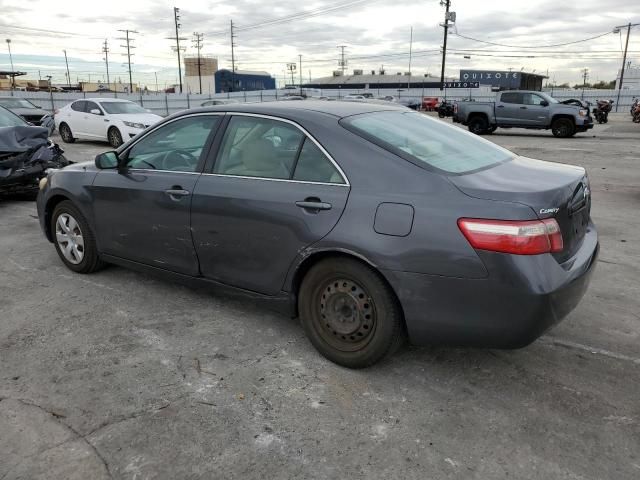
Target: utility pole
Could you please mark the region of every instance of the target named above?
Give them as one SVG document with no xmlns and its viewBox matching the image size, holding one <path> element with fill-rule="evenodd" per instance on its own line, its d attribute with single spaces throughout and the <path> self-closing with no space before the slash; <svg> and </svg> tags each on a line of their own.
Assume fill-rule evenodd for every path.
<svg viewBox="0 0 640 480">
<path fill-rule="evenodd" d="M 158 71 L 154 72 L 155 78 L 155 84 L 156 88 L 155 89 L 157 95 L 158 91 L 158 83 L 157 72 Z"/>
<path fill-rule="evenodd" d="M 203 45 L 203 38 L 204 34 L 202 33 L 194 32 L 193 35 L 194 37 L 192 41 L 194 46 L 197 50 L 197 64 L 198 68 L 199 86 L 199 93 L 202 94 L 202 90 L 201 67 L 201 49 Z"/>
<path fill-rule="evenodd" d="M 624 75 L 626 63 L 627 53 L 630 34 L 631 27 L 640 25 L 640 24 L 634 24 L 628 23 L 630 24 L 626 25 L 627 29 L 626 41 L 625 46 L 621 71 L 620 79 L 618 87 L 618 91 L 616 103 L 616 112 L 618 111 L 618 107 L 620 99 L 620 96 L 623 85 Z M 613 31 L 613 33 L 619 33 L 624 26 L 617 26 Z"/>
<path fill-rule="evenodd" d="M 171 40 L 175 40 L 176 46 L 172 48 L 176 51 L 177 55 L 178 65 L 178 73 L 179 89 L 181 94 L 183 92 L 182 73 L 182 69 L 180 53 L 181 50 L 180 43 L 181 40 L 187 40 L 187 38 L 181 37 L 179 36 L 180 22 L 179 24 L 180 14 L 180 10 L 178 7 L 174 7 L 174 15 L 175 33 L 175 37 L 168 37 L 167 39 Z"/>
<path fill-rule="evenodd" d="M 336 47 L 341 49 L 341 59 L 338 64 L 341 69 L 342 73 L 343 77 L 344 75 L 345 69 L 347 64 L 345 60 L 345 50 L 346 46 L 345 45 L 341 45 Z"/>
<path fill-rule="evenodd" d="M 583 82 L 582 89 L 581 99 L 584 99 L 584 91 L 586 87 L 586 81 L 589 75 L 589 71 L 588 68 L 584 68 L 582 71 Z"/>
<path fill-rule="evenodd" d="M 6 41 L 9 53 L 10 59 L 11 69 L 12 73 L 11 78 L 11 87 L 12 93 L 14 89 L 15 91 L 15 74 L 12 57 L 11 46 L 11 39 L 6 39 Z"/>
<path fill-rule="evenodd" d="M 64 50 L 63 50 L 65 58 L 66 68 L 68 84 L 69 87 L 71 87 L 71 83 L 70 79 L 69 68 L 68 64 L 67 53 L 66 49 Z"/>
<path fill-rule="evenodd" d="M 442 54 L 441 77 L 441 81 L 440 90 L 444 89 L 445 74 L 446 58 L 447 38 L 448 36 L 449 20 L 455 21 L 455 12 L 450 12 L 451 0 L 441 0 L 440 5 L 445 7 L 445 21 L 441 25 L 444 29 L 444 36 Z"/>
<path fill-rule="evenodd" d="M 297 68 L 295 63 L 287 63 L 287 69 L 290 73 L 291 77 L 291 84 L 293 87 L 294 83 L 294 73 L 296 69 Z M 285 83 L 286 85 L 286 80 Z"/>
<path fill-rule="evenodd" d="M 411 25 L 410 36 L 409 56 L 409 77 L 408 81 L 407 88 L 410 89 L 411 76 L 411 72 L 412 52 L 412 39 L 413 29 Z"/>
<path fill-rule="evenodd" d="M 109 71 L 108 54 L 109 52 L 108 41 L 109 40 L 105 39 L 102 50 L 105 56 L 104 58 L 105 62 L 106 70 L 107 90 L 110 90 L 110 82 Z"/>
<path fill-rule="evenodd" d="M 131 43 L 134 39 L 130 38 L 130 34 L 139 32 L 131 30 L 125 29 L 127 30 L 118 30 L 125 33 L 125 38 L 120 38 L 120 40 L 125 40 L 127 45 L 121 45 L 121 47 L 125 47 L 127 50 L 127 54 L 122 54 L 127 56 L 128 69 L 129 77 L 129 94 L 133 93 L 132 73 L 131 64 L 131 55 L 132 57 L 131 49 L 136 48 L 136 47 L 131 45 Z"/>
<path fill-rule="evenodd" d="M 303 55 L 299 54 L 299 82 L 300 94 L 302 97 L 302 56 Z"/>
<path fill-rule="evenodd" d="M 235 69 L 236 71 L 235 62 L 235 55 L 234 51 L 235 45 L 234 38 L 235 40 L 234 27 L 233 20 L 231 20 L 230 23 L 230 36 L 231 44 L 232 76 L 231 91 L 234 91 L 235 85 Z"/>
</svg>

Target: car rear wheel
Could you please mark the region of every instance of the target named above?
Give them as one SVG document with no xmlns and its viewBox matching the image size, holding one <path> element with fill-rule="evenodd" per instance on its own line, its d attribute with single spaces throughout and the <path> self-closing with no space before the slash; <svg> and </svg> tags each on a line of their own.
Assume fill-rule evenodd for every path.
<svg viewBox="0 0 640 480">
<path fill-rule="evenodd" d="M 113 148 L 117 148 L 124 143 L 120 132 L 117 128 L 113 127 L 108 131 L 108 139 L 109 143 Z"/>
<path fill-rule="evenodd" d="M 311 342 L 322 355 L 340 365 L 351 368 L 363 368 L 374 364 L 393 352 L 402 344 L 404 337 L 402 314 L 397 300 L 393 292 L 380 276 L 365 265 L 355 260 L 336 258 L 322 261 L 311 268 L 304 278 L 301 286 L 298 304 L 301 322 Z"/>
<path fill-rule="evenodd" d="M 489 126 L 488 122 L 486 118 L 482 116 L 476 116 L 469 119 L 468 127 L 469 131 L 475 134 L 479 135 L 484 134 L 488 130 Z"/>
<path fill-rule="evenodd" d="M 560 118 L 553 121 L 552 126 L 552 132 L 555 137 L 562 138 L 567 138 L 573 136 L 576 132 L 575 126 L 572 121 L 566 118 Z"/>
<path fill-rule="evenodd" d="M 76 139 L 74 138 L 70 128 L 66 123 L 62 123 L 59 127 L 59 132 L 62 139 L 65 143 L 74 143 Z"/>
<path fill-rule="evenodd" d="M 98 255 L 95 239 L 86 220 L 79 210 L 75 207 L 71 201 L 62 201 L 55 207 L 51 221 L 51 230 L 56 250 L 60 258 L 69 269 L 78 273 L 93 273 L 104 266 Z"/>
</svg>

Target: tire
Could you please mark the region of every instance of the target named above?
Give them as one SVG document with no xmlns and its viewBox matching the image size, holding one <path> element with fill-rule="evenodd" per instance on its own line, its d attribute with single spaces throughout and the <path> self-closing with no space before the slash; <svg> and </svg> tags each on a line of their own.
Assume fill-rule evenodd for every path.
<svg viewBox="0 0 640 480">
<path fill-rule="evenodd" d="M 311 268 L 303 279 L 298 299 L 298 307 L 302 325 L 311 342 L 320 353 L 334 363 L 350 368 L 364 368 L 372 365 L 394 352 L 402 344 L 405 337 L 402 313 L 394 293 L 380 276 L 367 266 L 356 260 L 340 258 L 334 258 L 322 261 Z"/>
<path fill-rule="evenodd" d="M 61 123 L 59 127 L 59 133 L 64 143 L 73 143 L 77 140 L 73 137 L 73 135 L 69 126 L 65 123 Z"/>
<path fill-rule="evenodd" d="M 485 133 L 489 127 L 488 122 L 486 118 L 482 116 L 476 116 L 472 117 L 468 124 L 469 131 L 475 134 L 480 135 Z"/>
<path fill-rule="evenodd" d="M 496 125 L 492 125 L 486 130 L 485 134 L 490 134 L 494 133 L 497 129 L 498 127 Z"/>
<path fill-rule="evenodd" d="M 61 202 L 55 207 L 51 220 L 51 232 L 56 250 L 60 258 L 67 267 L 74 272 L 83 274 L 95 272 L 104 266 L 98 255 L 95 238 L 84 216 L 71 201 L 66 200 Z M 71 243 L 73 247 L 65 248 Z"/>
<path fill-rule="evenodd" d="M 115 127 L 113 127 L 109 129 L 108 134 L 108 139 L 109 143 L 113 148 L 117 148 L 123 144 L 123 140 L 120 131 Z"/>
<path fill-rule="evenodd" d="M 566 118 L 560 118 L 552 121 L 552 132 L 555 137 L 562 138 L 567 138 L 573 136 L 576 132 L 576 128 L 573 122 Z"/>
</svg>

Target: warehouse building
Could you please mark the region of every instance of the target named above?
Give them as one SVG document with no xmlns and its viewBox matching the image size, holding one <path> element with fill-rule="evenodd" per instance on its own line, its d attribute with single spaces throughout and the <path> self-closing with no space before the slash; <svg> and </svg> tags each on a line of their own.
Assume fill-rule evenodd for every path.
<svg viewBox="0 0 640 480">
<path fill-rule="evenodd" d="M 215 85 L 215 79 L 214 75 L 218 68 L 218 59 L 210 55 L 188 55 L 184 57 L 184 92 L 198 94 L 196 93 L 210 94 L 216 92 Z"/>
<path fill-rule="evenodd" d="M 276 88 L 275 79 L 271 77 L 269 73 L 260 71 L 237 71 L 233 72 L 230 70 L 222 69 L 215 72 L 215 93 L 221 93 L 243 91 L 271 90 Z"/>
<path fill-rule="evenodd" d="M 500 90 L 512 90 L 516 89 L 542 91 L 543 81 L 547 76 L 519 71 L 479 70 L 460 70 L 460 81 L 476 82 L 480 82 L 480 85 L 487 85 Z"/>
<path fill-rule="evenodd" d="M 302 84 L 304 88 L 326 89 L 336 89 L 340 88 L 353 89 L 378 89 L 391 88 L 395 89 L 404 88 L 440 88 L 439 78 L 428 75 L 417 75 L 406 72 L 398 72 L 394 74 L 389 74 L 381 69 L 378 73 L 374 70 L 366 74 L 361 70 L 353 70 L 353 75 L 345 75 L 340 71 L 334 71 L 332 76 L 315 79 L 306 84 Z"/>
</svg>

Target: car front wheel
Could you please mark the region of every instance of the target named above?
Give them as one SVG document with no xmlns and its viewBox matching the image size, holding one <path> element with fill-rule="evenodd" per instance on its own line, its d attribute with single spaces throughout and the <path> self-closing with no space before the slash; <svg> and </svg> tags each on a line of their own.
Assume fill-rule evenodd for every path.
<svg viewBox="0 0 640 480">
<path fill-rule="evenodd" d="M 104 264 L 99 258 L 94 237 L 85 218 L 71 201 L 61 201 L 55 208 L 51 220 L 51 230 L 56 250 L 60 258 L 69 269 L 78 273 L 91 273 L 100 269 Z"/>
<path fill-rule="evenodd" d="M 380 276 L 358 260 L 335 258 L 322 261 L 311 268 L 304 277 L 300 291 L 298 307 L 302 324 L 311 342 L 322 355 L 340 365 L 351 368 L 363 368 L 374 364 L 395 351 L 403 343 L 404 335 L 402 314 L 394 293 Z"/>
<path fill-rule="evenodd" d="M 552 132 L 555 137 L 562 138 L 567 138 L 572 136 L 576 133 L 576 129 L 574 123 L 570 119 L 564 118 L 560 118 L 553 121 L 552 126 Z"/>
</svg>

